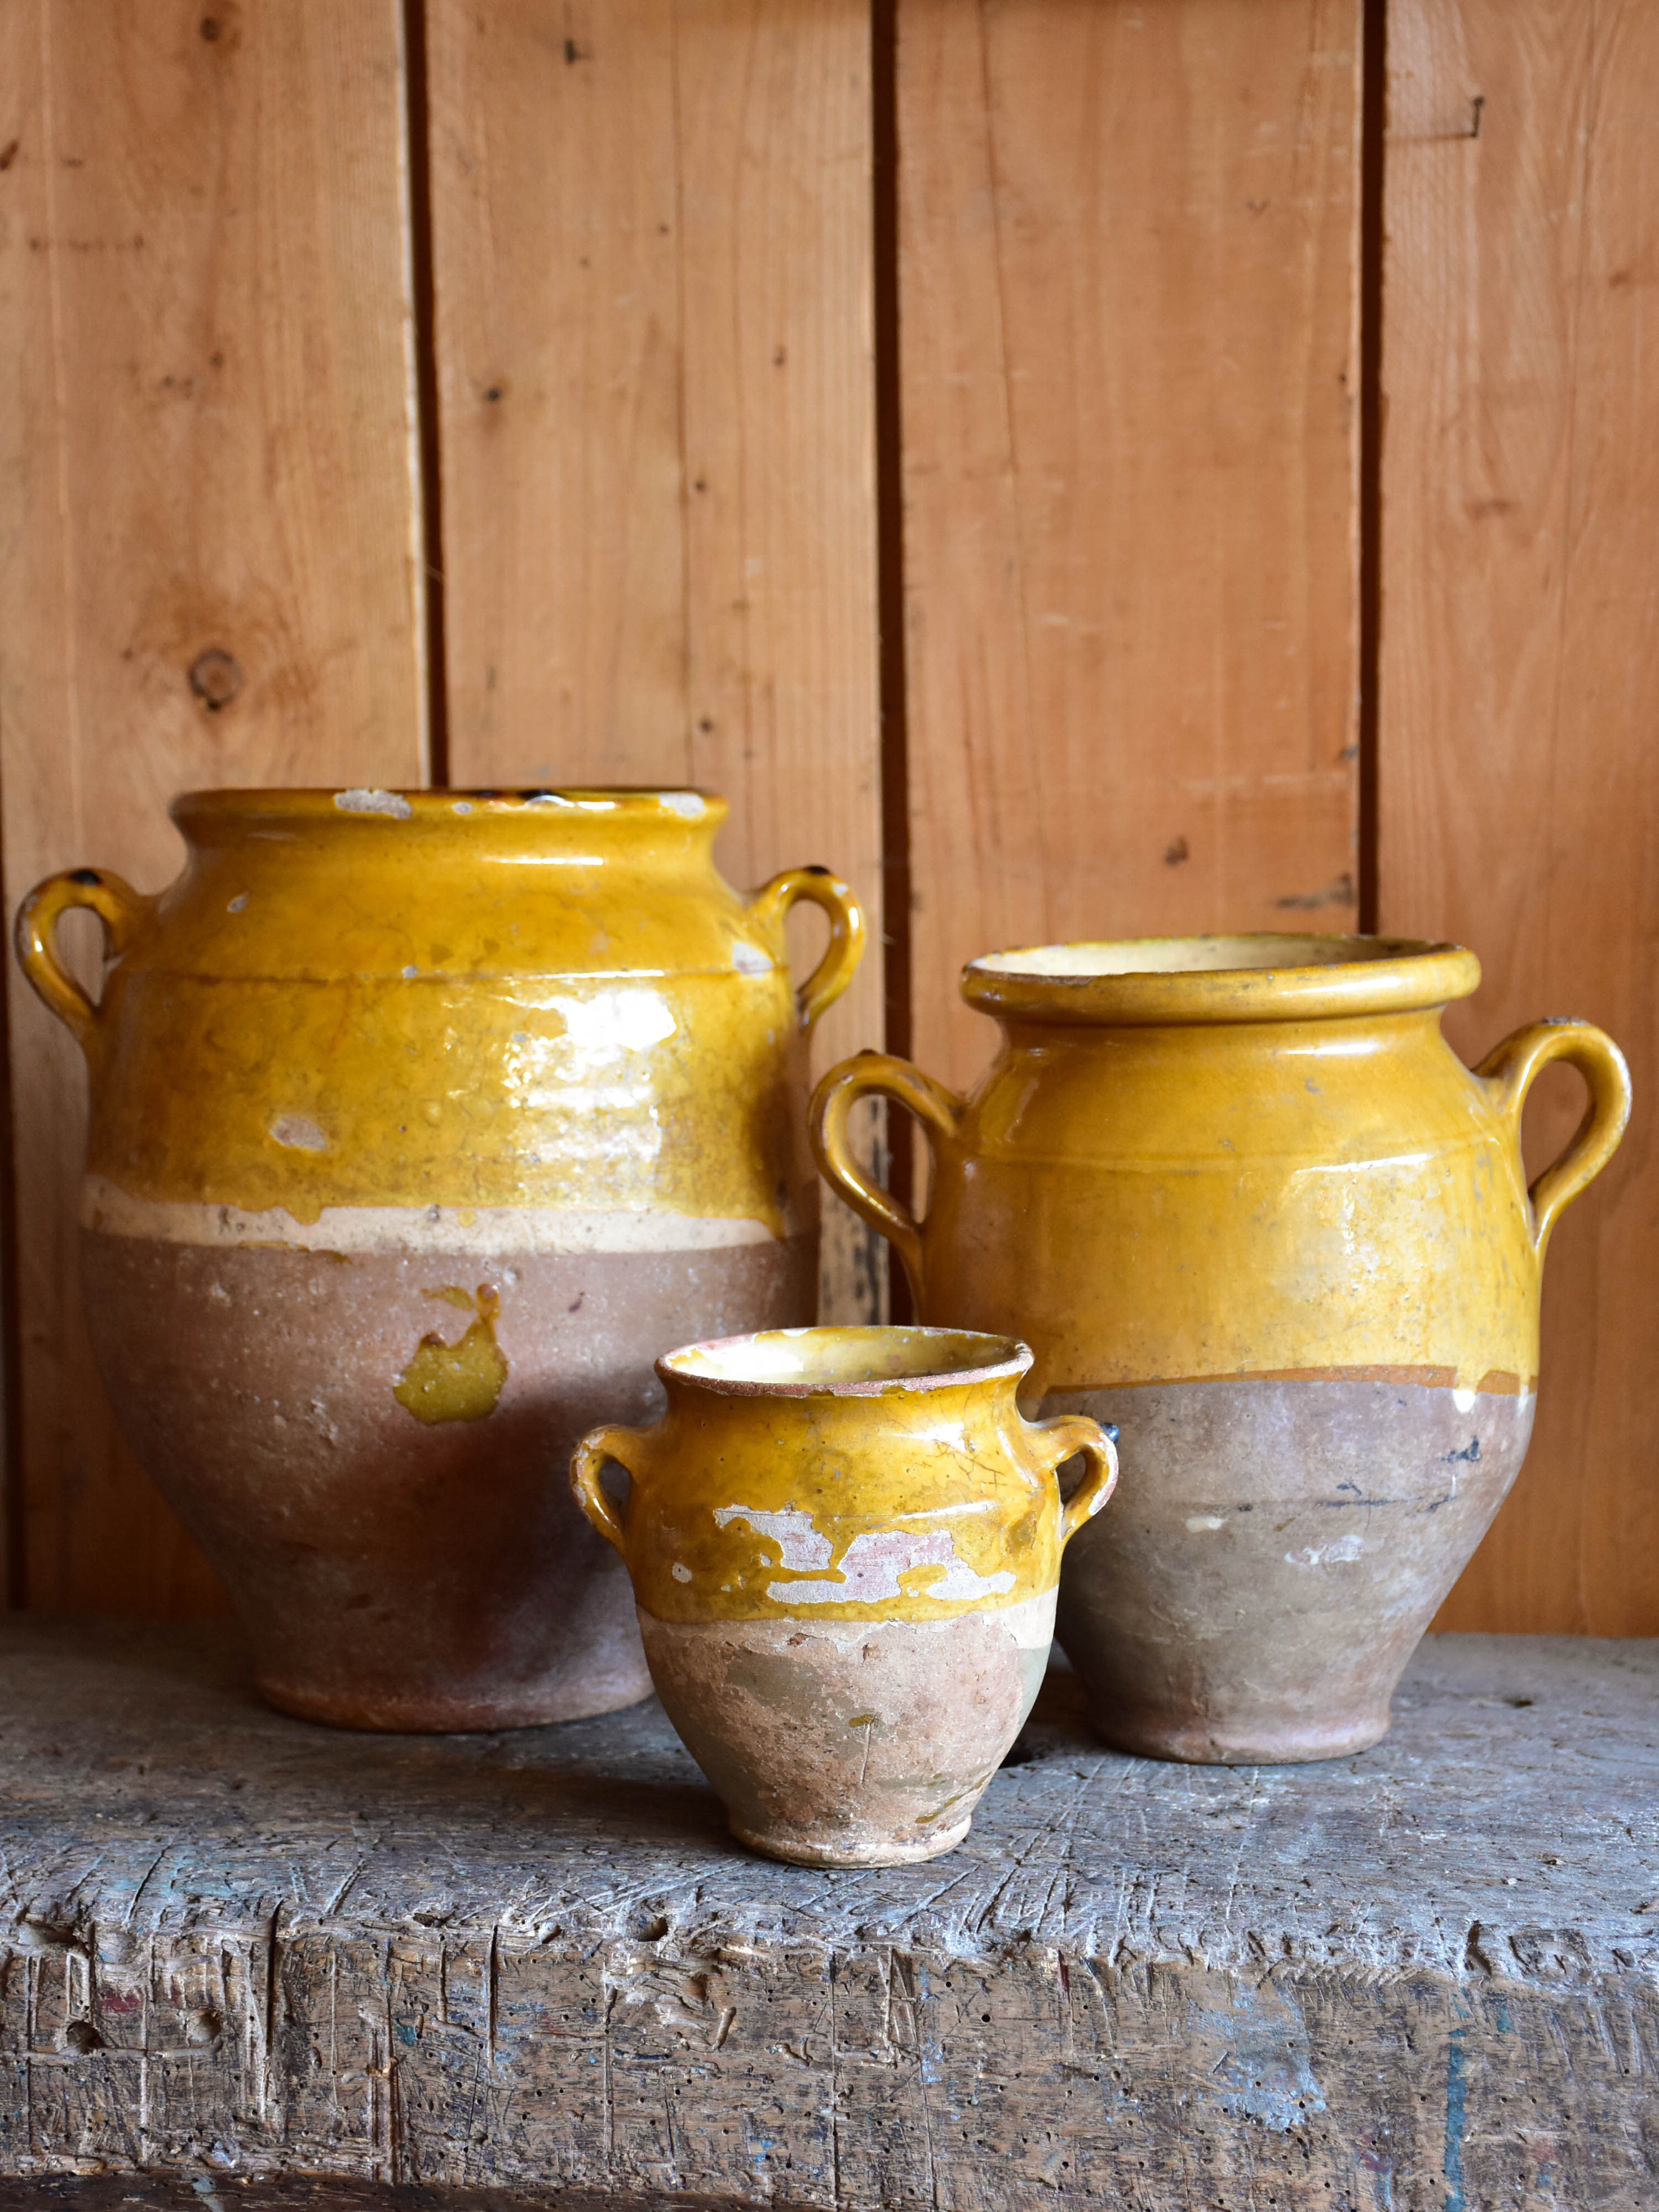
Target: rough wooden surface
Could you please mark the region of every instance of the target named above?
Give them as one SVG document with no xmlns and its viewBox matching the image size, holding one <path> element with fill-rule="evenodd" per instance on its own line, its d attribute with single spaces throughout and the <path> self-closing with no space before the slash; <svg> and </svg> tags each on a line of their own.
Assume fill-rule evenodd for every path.
<svg viewBox="0 0 1659 2212">
<path fill-rule="evenodd" d="M 76 10 L 55 4 L 0 7 L 0 750 L 8 906 L 48 872 L 94 862 L 160 890 L 184 857 L 165 807 L 179 788 L 232 783 L 418 783 L 425 779 L 424 677 L 405 258 L 400 10 L 396 0 L 301 0 L 276 8 L 170 4 Z M 85 1070 L 76 1046 L 12 970 L 7 989 L 15 1228 L 15 1502 L 23 1553 L 13 1584 L 41 1607 L 166 1613 L 223 1605 L 217 1578 L 123 1447 L 96 1381 L 81 1313 L 75 1226 L 84 1129 Z M 64 932 L 89 975 L 92 927 Z"/>
<path fill-rule="evenodd" d="M 1354 0 L 901 0 L 897 9 L 902 451 L 915 1054 L 941 1080 L 965 1083 L 989 1060 L 991 1031 L 957 1000 L 959 968 L 977 952 L 1032 941 L 1226 929 L 1355 926 L 1357 320 L 1360 9 Z"/>
<path fill-rule="evenodd" d="M 1641 1462 L 1659 1413 L 1650 1297 L 1659 1165 L 1650 1104 L 1659 1063 L 1653 968 L 1659 945 L 1659 597 L 1654 558 L 1659 483 L 1659 142 L 1650 120 L 1659 74 L 1659 10 L 1644 0 L 1395 0 L 1389 10 L 1383 313 L 1382 615 L 1379 704 L 1381 927 L 1470 944 L 1486 966 L 1483 990 L 1446 1025 L 1472 1058 L 1527 1019 L 1567 1013 L 1601 1023 L 1627 1051 L 1641 1107 L 1619 1157 L 1556 1231 L 1547 1266 L 1537 1431 L 1518 1487 L 1442 1613 L 1443 1625 L 1626 1635 L 1659 1631 L 1659 1525 L 1628 1468 Z M 1534 1173 L 1567 1142 L 1583 1107 L 1582 1085 L 1563 1069 L 1539 1085 L 1526 1135 Z"/>
<path fill-rule="evenodd" d="M 110 2212 L 137 2205 L 145 2212 L 739 2212 L 740 2199 L 660 2194 L 598 2197 L 590 2192 L 553 2192 L 437 2184 L 403 2184 L 308 2176 L 252 2177 L 221 2173 L 166 2176 L 112 2174 L 89 2178 L 67 2174 L 34 2176 L 25 2181 L 0 2179 L 0 2212 Z"/>
<path fill-rule="evenodd" d="M 296 2171 L 516 2189 L 666 2190 L 817 2207 L 1141 2208 L 1638 2206 L 1659 2190 L 1659 1646 L 1455 1637 L 1426 1646 L 1401 1691 L 1394 1735 L 1365 1758 L 1306 1769 L 1210 1770 L 1146 1764 L 1105 1752 L 1080 1727 L 1059 1675 L 958 1854 L 920 1869 L 825 1875 L 747 1857 L 655 1707 L 560 1729 L 450 1739 L 356 1739 L 281 1719 L 253 1702 L 227 1632 L 9 1621 L 0 1626 L 0 1788 L 3 1792 L 5 1972 L 0 2014 L 0 2166 L 9 2172 L 175 2167 L 228 2179 Z"/>
</svg>

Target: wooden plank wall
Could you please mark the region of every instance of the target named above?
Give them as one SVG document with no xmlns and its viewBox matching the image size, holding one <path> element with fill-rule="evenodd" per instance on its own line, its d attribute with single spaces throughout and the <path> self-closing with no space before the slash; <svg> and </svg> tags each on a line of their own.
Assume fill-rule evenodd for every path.
<svg viewBox="0 0 1659 2212">
<path fill-rule="evenodd" d="M 1620 1154 L 1555 1232 L 1548 1259 L 1538 1431 L 1517 1489 L 1443 1615 L 1443 1626 L 1622 1635 L 1659 1632 L 1659 1543 L 1649 1474 L 1659 1414 L 1654 1281 L 1659 1261 L 1659 1155 L 1652 1133 L 1659 1062 L 1654 959 L 1659 946 L 1659 145 L 1651 118 L 1659 82 L 1659 12 L 1644 0 L 1399 0 L 1390 11 L 1383 318 L 1382 607 L 1379 725 L 1381 925 L 1461 939 L 1481 953 L 1484 988 L 1446 1026 L 1468 1057 L 1540 1014 L 1581 1014 L 1606 1026 L 1631 1057 L 1638 1109 Z M 1530 1107 L 1528 1146 L 1534 1172 L 1567 1141 L 1582 1106 L 1582 1087 L 1562 1070 Z"/>
<path fill-rule="evenodd" d="M 426 774 L 423 659 L 406 264 L 401 26 L 398 0 L 299 0 L 261 9 L 202 4 L 0 9 L 0 763 L 7 908 L 46 872 L 95 861 L 153 890 L 175 873 L 183 851 L 164 811 L 175 791 L 204 784 L 421 781 Z M 78 1050 L 12 970 L 9 991 L 15 1242 L 11 1281 L 12 1589 L 41 1608 L 171 1613 L 218 1604 L 216 1581 L 120 1444 L 100 1395 L 81 1319 L 73 1240 L 86 1082 Z"/>
<path fill-rule="evenodd" d="M 957 0 L 906 0 L 899 14 L 900 246 L 915 1054 L 945 1081 L 966 1083 L 988 1059 L 995 1030 L 957 997 L 963 962 L 993 945 L 1212 929 L 1355 926 L 1359 0 L 1021 0 L 966 9 Z"/>
<path fill-rule="evenodd" d="M 1474 942 L 1490 980 L 1455 1032 L 1469 1052 L 1539 1012 L 1588 1012 L 1621 1037 L 1645 1089 L 1654 1067 L 1656 609 L 1656 167 L 1644 118 L 1659 83 L 1659 18 L 1636 0 L 380 0 L 76 14 L 52 0 L 0 26 L 0 752 L 8 902 L 49 868 L 96 859 L 153 886 L 173 865 L 164 797 L 192 781 L 696 780 L 734 800 L 721 858 L 734 881 L 822 858 L 887 913 L 894 1044 L 952 1082 L 972 1078 L 991 1036 L 956 1000 L 960 962 L 988 945 L 1066 935 L 1364 922 Z M 1555 1237 L 1540 1437 L 1521 1488 L 1446 1613 L 1455 1626 L 1659 1631 L 1659 1565 L 1639 1476 L 1650 1395 L 1640 1358 L 1659 1241 L 1650 1151 L 1639 1121 L 1618 1165 Z M 13 1583 L 33 1604 L 167 1613 L 212 1602 L 211 1580 L 111 1437 L 80 1340 L 69 1240 L 82 1079 L 66 1039 L 14 985 Z M 842 1217 L 828 1243 L 826 1310 L 868 1314 L 882 1295 L 867 1244 Z M 882 966 L 873 959 L 823 1037 L 825 1058 L 883 1037 Z M 236 660 L 241 688 L 215 710 L 189 684 L 210 647 Z M 1540 1158 L 1577 1109 L 1563 1075 L 1531 1117 Z"/>
<path fill-rule="evenodd" d="M 814 1037 L 819 1071 L 882 1034 L 882 836 L 877 653 L 870 26 L 865 0 L 430 0 L 428 63 L 444 554 L 449 780 L 457 784 L 685 782 L 725 793 L 733 806 L 718 854 L 730 880 L 755 886 L 784 866 L 822 861 L 855 884 L 870 914 L 871 945 L 852 988 Z M 885 1249 L 838 1203 L 825 1205 L 823 1310 L 847 1321 L 878 1317 Z"/>
</svg>

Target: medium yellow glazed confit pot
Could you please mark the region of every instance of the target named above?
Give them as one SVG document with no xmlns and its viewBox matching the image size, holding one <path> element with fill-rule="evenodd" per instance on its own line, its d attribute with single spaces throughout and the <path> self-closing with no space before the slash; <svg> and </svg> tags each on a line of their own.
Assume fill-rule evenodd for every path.
<svg viewBox="0 0 1659 2212">
<path fill-rule="evenodd" d="M 627 1560 L 652 1675 L 668 1715 L 725 1802 L 738 1838 L 778 1857 L 822 1866 L 893 1863 L 935 1856 L 962 1841 L 980 1796 L 1024 1723 L 1048 1659 L 1062 1549 L 1109 1498 L 1116 1474 L 1112 1442 L 1091 1419 L 1073 1415 L 1029 1424 L 1015 1401 L 1031 1353 L 1016 1340 L 955 1331 L 891 1328 L 775 1331 L 683 1348 L 658 1362 L 668 1411 L 648 1431 L 608 1425 L 586 1437 L 572 1462 L 574 1491 L 595 1527 Z M 1089 1475 L 1063 1506 L 1053 1470 L 1073 1453 L 1085 1455 Z M 631 1476 L 626 1507 L 613 1506 L 599 1481 L 608 1459 Z"/>
<path fill-rule="evenodd" d="M 572 1507 L 559 1474 L 575 1437 L 604 1411 L 647 1413 L 660 1401 L 650 1361 L 689 1333 L 811 1321 L 816 1307 L 817 1189 L 802 1131 L 805 1031 L 849 981 L 862 945 L 858 906 L 825 870 L 793 869 L 745 898 L 722 882 L 711 856 L 725 802 L 693 792 L 394 793 L 349 790 L 198 793 L 173 806 L 189 852 L 183 875 L 154 898 L 94 868 L 52 878 L 23 903 L 17 932 L 25 973 L 84 1047 L 93 1093 L 82 1252 L 93 1335 L 115 1407 L 146 1466 L 221 1569 L 255 1642 L 260 1686 L 274 1703 L 315 1719 L 390 1729 L 484 1728 L 571 1717 L 631 1703 L 648 1688 L 624 1577 Z M 56 957 L 54 926 L 74 906 L 99 915 L 107 942 L 103 994 L 91 1002 Z M 830 949 L 799 994 L 787 973 L 783 918 L 803 898 L 830 915 Z"/>
<path fill-rule="evenodd" d="M 1362 1749 L 1386 1731 L 1394 1682 L 1521 1468 L 1537 1384 L 1539 1280 L 1552 1224 L 1615 1150 L 1629 1113 L 1628 1072 L 1615 1046 L 1587 1023 L 1542 1022 L 1516 1033 L 1470 1072 L 1442 1038 L 1440 1010 L 1477 988 L 1480 963 L 1462 948 L 1381 939 L 1260 936 L 1039 947 L 987 956 L 965 969 L 963 995 L 1001 1025 L 1001 1049 L 970 1097 L 961 1099 L 903 1060 L 866 1054 L 830 1073 L 813 1100 L 813 1143 L 829 1182 L 899 1249 L 923 1321 L 1024 1335 L 1036 1353 L 1030 1386 L 1047 1412 L 1085 1411 L 1121 1428 L 1126 1501 L 1067 1555 L 1058 1628 L 1109 1741 L 1154 1756 L 1238 1761 L 1314 1759 Z M 864 1179 L 845 1142 L 852 1104 L 872 1092 L 908 1106 L 927 1129 L 934 1165 L 925 1222 Z M 1583 1071 L 1589 1109 L 1568 1151 L 1528 1189 L 1519 1147 L 1522 1107 L 1537 1071 L 1559 1059 Z"/>
</svg>

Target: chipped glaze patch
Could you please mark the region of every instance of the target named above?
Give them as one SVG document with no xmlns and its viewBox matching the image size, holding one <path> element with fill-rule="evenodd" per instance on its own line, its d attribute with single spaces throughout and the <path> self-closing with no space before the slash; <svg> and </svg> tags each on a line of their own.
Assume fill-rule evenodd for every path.
<svg viewBox="0 0 1659 2212">
<path fill-rule="evenodd" d="M 1018 1606 L 1056 1589 L 1063 1547 L 1115 1480 L 1113 1449 L 1097 1424 L 1074 1417 L 1032 1425 L 1021 1415 L 1015 1393 L 1030 1355 L 1013 1340 L 938 1329 L 853 1328 L 771 1331 L 684 1348 L 658 1361 L 669 1411 L 650 1431 L 610 1426 L 590 1432 L 574 1456 L 572 1481 L 585 1512 L 628 1562 L 637 1602 L 663 1621 L 789 1620 L 915 1622 Z M 1054 1469 L 1079 1451 L 1091 1462 L 1082 1488 L 1062 1507 Z M 607 1504 L 599 1480 L 607 1461 L 629 1472 L 629 1500 L 620 1515 Z"/>
<path fill-rule="evenodd" d="M 735 1520 L 744 1522 L 758 1534 L 776 1542 L 779 1551 L 778 1566 L 793 1572 L 809 1571 L 830 1566 L 834 1551 L 830 1539 L 818 1532 L 810 1514 L 795 1509 L 769 1510 L 745 1505 L 730 1504 L 715 1510 L 713 1516 L 717 1527 L 724 1528 Z"/>
<path fill-rule="evenodd" d="M 270 1124 L 270 1133 L 277 1143 L 289 1148 L 321 1152 L 328 1148 L 328 1138 L 314 1121 L 298 1115 L 283 1115 L 276 1117 Z"/>
<path fill-rule="evenodd" d="M 897 1530 L 864 1531 L 855 1534 L 837 1559 L 832 1544 L 814 1528 L 809 1516 L 798 1512 L 769 1512 L 738 1504 L 716 1510 L 714 1519 L 723 1528 L 736 1521 L 778 1542 L 785 1579 L 769 1583 L 766 1595 L 781 1604 L 875 1603 L 918 1594 L 946 1603 L 1005 1595 L 1014 1588 L 1015 1576 L 1006 1568 L 982 1577 L 958 1556 L 950 1534 Z M 900 1578 L 916 1576 L 914 1589 L 905 1589 Z M 815 1580 L 814 1570 L 829 1571 Z"/>
<path fill-rule="evenodd" d="M 1327 1545 L 1304 1547 L 1302 1551 L 1284 1554 L 1285 1563 L 1294 1566 L 1309 1568 L 1358 1561 L 1364 1554 L 1364 1540 L 1358 1532 L 1352 1532 Z"/>
<path fill-rule="evenodd" d="M 413 811 L 410 800 L 401 793 L 374 788 L 355 787 L 335 793 L 334 806 L 342 812 L 362 815 L 378 815 L 400 820 L 410 820 Z"/>
<path fill-rule="evenodd" d="M 1220 1530 L 1225 1524 L 1224 1516 L 1211 1515 L 1196 1515 L 1187 1518 L 1185 1524 L 1188 1530 L 1194 1533 Z"/>
</svg>

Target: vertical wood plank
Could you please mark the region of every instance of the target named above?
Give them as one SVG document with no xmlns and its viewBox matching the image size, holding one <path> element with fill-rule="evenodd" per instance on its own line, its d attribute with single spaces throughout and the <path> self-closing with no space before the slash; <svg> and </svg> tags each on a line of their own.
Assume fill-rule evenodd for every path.
<svg viewBox="0 0 1659 2212">
<path fill-rule="evenodd" d="M 1038 940 L 1230 929 L 1354 927 L 1358 0 L 899 0 L 901 294 L 915 1050 L 931 1073 L 960 1084 L 985 1064 L 991 1034 L 957 999 L 959 967 L 979 951 Z"/>
<path fill-rule="evenodd" d="M 783 865 L 823 860 L 853 882 L 871 914 L 873 942 L 853 990 L 822 1025 L 818 1065 L 881 1038 L 881 842 L 875 588 L 868 0 L 511 0 L 485 11 L 462 0 L 433 0 L 429 51 L 451 775 L 455 783 L 694 782 L 732 800 L 720 858 L 732 881 L 756 884 Z M 836 1319 L 874 1318 L 882 1292 L 879 1264 L 863 1226 L 827 1204 L 823 1310 Z"/>
<path fill-rule="evenodd" d="M 1379 890 L 1383 927 L 1467 942 L 1484 961 L 1484 988 L 1446 1026 L 1470 1058 L 1525 1020 L 1554 1012 L 1601 1022 L 1628 1052 L 1638 1109 L 1620 1155 L 1556 1230 L 1548 1258 L 1538 1426 L 1517 1489 L 1440 1617 L 1441 1626 L 1631 1635 L 1659 1632 L 1659 1544 L 1646 1474 L 1659 1410 L 1652 1286 L 1659 1262 L 1659 1168 L 1649 1106 L 1659 1068 L 1654 975 L 1659 945 L 1659 147 L 1650 118 L 1659 91 L 1659 14 L 1641 0 L 1398 0 L 1390 12 L 1384 283 Z M 1530 1108 L 1526 1146 L 1534 1173 L 1566 1141 L 1583 1104 L 1574 1079 L 1556 1072 Z"/>
<path fill-rule="evenodd" d="M 405 252 L 403 76 L 397 0 L 297 0 L 277 9 L 207 0 L 75 9 L 46 0 L 0 11 L 0 746 L 8 906 L 50 870 L 95 860 L 153 890 L 175 872 L 181 850 L 163 810 L 175 790 L 205 784 L 421 781 L 423 773 L 423 688 Z M 14 975 L 9 994 L 15 1157 L 21 1414 L 28 1601 L 41 1607 L 118 1612 L 185 1612 L 218 1603 L 216 1581 L 120 1445 L 97 1387 L 81 1319 L 73 1235 L 86 1081 L 75 1047 Z"/>
</svg>

